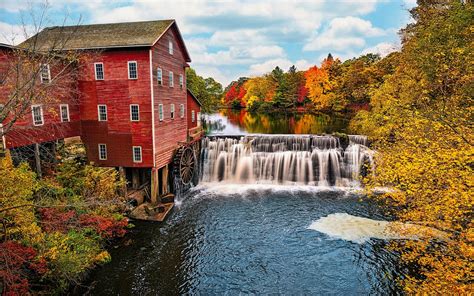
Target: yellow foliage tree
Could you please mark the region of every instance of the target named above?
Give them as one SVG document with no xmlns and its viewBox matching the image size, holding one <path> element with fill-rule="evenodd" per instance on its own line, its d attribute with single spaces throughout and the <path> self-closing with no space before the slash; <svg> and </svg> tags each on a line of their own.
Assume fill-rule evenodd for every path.
<svg viewBox="0 0 474 296">
<path fill-rule="evenodd" d="M 378 197 L 391 202 L 399 219 L 433 227 L 449 234 L 448 240 L 422 239 L 416 241 L 392 242 L 390 247 L 400 252 L 403 263 L 417 266 L 418 274 L 405 276 L 402 282 L 408 293 L 430 293 L 466 295 L 472 292 L 474 241 L 474 235 L 472 218 L 474 205 L 473 174 L 474 136 L 472 132 L 474 67 L 473 62 L 474 35 L 473 31 L 474 11 L 471 3 L 463 4 L 458 1 L 440 1 L 425 1 L 411 12 L 418 23 L 408 26 L 403 32 L 403 46 L 397 68 L 373 94 L 371 101 L 372 111 L 359 113 L 350 125 L 354 131 L 370 135 L 378 152 L 373 173 L 366 181 L 369 189 L 381 186 L 386 186 L 396 189 Z"/>
<path fill-rule="evenodd" d="M 10 157 L 0 158 L 0 207 L 2 210 L 0 213 L 0 219 L 5 226 L 6 232 L 2 235 L 9 239 L 13 238 L 27 241 L 30 244 L 38 243 L 42 236 L 41 229 L 37 224 L 34 209 L 32 206 L 33 193 L 37 185 L 35 174 L 29 169 L 28 165 L 23 163 L 18 167 L 14 167 Z"/>
</svg>

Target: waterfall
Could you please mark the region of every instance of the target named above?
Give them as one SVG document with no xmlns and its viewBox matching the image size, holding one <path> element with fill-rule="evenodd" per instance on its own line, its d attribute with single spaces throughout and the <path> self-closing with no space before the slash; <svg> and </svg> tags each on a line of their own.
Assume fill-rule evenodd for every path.
<svg viewBox="0 0 474 296">
<path fill-rule="evenodd" d="M 359 135 L 349 135 L 349 145 L 344 149 L 337 137 L 325 135 L 248 135 L 240 137 L 207 137 L 202 140 L 201 162 L 202 166 L 201 181 L 206 182 L 251 183 L 288 184 L 302 184 L 318 186 L 348 186 L 357 185 L 361 170 L 364 164 L 373 162 L 372 152 L 367 146 L 367 137 Z"/>
</svg>

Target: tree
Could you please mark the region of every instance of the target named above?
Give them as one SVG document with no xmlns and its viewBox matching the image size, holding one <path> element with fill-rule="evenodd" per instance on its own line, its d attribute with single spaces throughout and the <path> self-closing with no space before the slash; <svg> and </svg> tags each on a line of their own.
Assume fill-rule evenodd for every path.
<svg viewBox="0 0 474 296">
<path fill-rule="evenodd" d="M 330 75 L 329 70 L 334 61 L 330 55 L 322 63 L 320 68 L 314 66 L 309 69 L 305 72 L 306 83 L 305 85 L 308 90 L 308 96 L 318 109 L 326 109 L 331 106 L 331 102 L 334 97 L 332 91 L 333 85 L 330 80 Z"/>
<path fill-rule="evenodd" d="M 196 96 L 199 101 L 203 104 L 202 109 L 205 112 L 210 112 L 216 109 L 219 104 L 219 101 L 223 93 L 222 85 L 212 78 L 211 77 L 205 78 L 198 75 L 195 70 L 191 68 L 186 68 L 186 74 L 187 88 Z"/>
<path fill-rule="evenodd" d="M 385 76 L 384 81 L 373 93 L 370 102 L 372 110 L 359 113 L 351 124 L 353 131 L 366 133 L 370 135 L 378 152 L 374 171 L 366 182 L 369 187 L 391 186 L 394 190 L 378 197 L 391 203 L 397 210 L 395 214 L 402 220 L 431 226 L 449 233 L 449 240 L 422 239 L 408 242 L 392 242 L 390 246 L 399 252 L 405 264 L 417 267 L 418 275 L 407 275 L 402 281 L 408 293 L 415 293 L 468 294 L 472 291 L 472 240 L 474 197 L 472 190 L 472 161 L 474 137 L 472 131 L 473 104 L 474 58 L 474 38 L 472 28 L 474 21 L 474 11 L 472 3 L 463 4 L 459 1 L 437 1 L 425 0 L 410 12 L 417 23 L 408 25 L 402 32 L 402 48 L 394 72 Z"/>
</svg>

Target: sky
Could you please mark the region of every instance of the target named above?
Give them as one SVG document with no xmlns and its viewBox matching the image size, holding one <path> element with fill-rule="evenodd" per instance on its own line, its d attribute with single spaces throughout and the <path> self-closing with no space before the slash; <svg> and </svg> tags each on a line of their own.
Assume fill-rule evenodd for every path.
<svg viewBox="0 0 474 296">
<path fill-rule="evenodd" d="M 191 65 L 201 76 L 214 78 L 225 86 L 242 76 L 252 77 L 266 73 L 278 66 L 285 70 L 294 65 L 300 70 L 305 70 L 311 66 L 320 64 L 323 58 L 329 53 L 343 61 L 367 53 L 377 53 L 383 56 L 400 48 L 398 31 L 411 21 L 408 10 L 415 5 L 416 0 L 235 0 L 206 1 L 202 0 L 158 0 L 122 1 L 100 0 L 49 0 L 46 21 L 39 25 L 35 23 L 44 1 L 30 0 L 0 0 L 0 43 L 17 44 L 22 41 L 37 28 L 48 26 L 120 22 L 166 19 L 175 19 L 184 39 L 192 60 Z"/>
</svg>

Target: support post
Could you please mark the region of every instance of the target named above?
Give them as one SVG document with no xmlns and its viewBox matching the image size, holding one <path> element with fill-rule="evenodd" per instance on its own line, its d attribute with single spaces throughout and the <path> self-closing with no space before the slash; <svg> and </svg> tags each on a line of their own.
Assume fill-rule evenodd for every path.
<svg viewBox="0 0 474 296">
<path fill-rule="evenodd" d="M 127 188 L 126 175 L 124 167 L 119 167 L 119 176 L 121 180 L 121 181 L 125 181 L 122 187 L 122 190 L 121 190 L 124 197 L 128 196 L 127 195 Z"/>
<path fill-rule="evenodd" d="M 139 173 L 138 169 L 134 168 L 132 170 L 132 188 L 134 189 L 138 189 L 140 185 L 140 180 Z"/>
<path fill-rule="evenodd" d="M 161 170 L 163 170 L 162 177 L 162 190 L 163 194 L 165 194 L 169 193 L 168 180 L 168 165 L 167 165 Z"/>
<path fill-rule="evenodd" d="M 43 177 L 42 176 L 41 163 L 39 144 L 40 145 L 39 143 L 35 143 L 35 148 L 34 152 L 35 158 L 36 172 L 39 178 Z"/>
<path fill-rule="evenodd" d="M 159 197 L 159 169 L 156 168 L 152 168 L 151 175 L 151 202 L 152 204 L 156 204 L 160 202 Z"/>
</svg>

